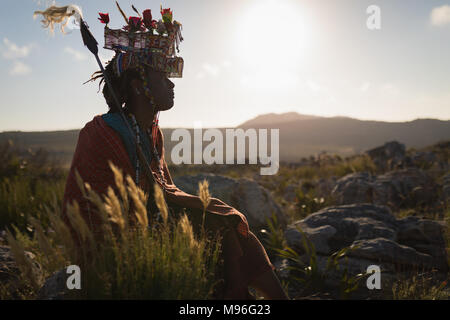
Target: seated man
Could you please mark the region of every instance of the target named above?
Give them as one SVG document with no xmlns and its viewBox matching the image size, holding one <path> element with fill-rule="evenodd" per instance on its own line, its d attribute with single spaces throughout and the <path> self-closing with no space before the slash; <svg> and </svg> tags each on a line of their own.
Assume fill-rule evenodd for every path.
<svg viewBox="0 0 450 320">
<path fill-rule="evenodd" d="M 105 27 L 106 48 L 114 49 L 116 54 L 106 67 L 105 72 L 111 83 L 111 89 L 106 84 L 103 89 L 103 94 L 109 107 L 108 113 L 94 117 L 80 132 L 78 141 L 67 182 L 64 197 L 64 207 L 75 200 L 79 204 L 81 214 L 93 232 L 99 232 L 100 220 L 90 211 L 90 204 L 82 195 L 76 181 L 76 172 L 99 194 L 106 193 L 108 186 L 114 186 L 114 176 L 109 166 L 109 162 L 120 168 L 125 175 L 130 175 L 139 187 L 149 194 L 148 209 L 149 214 L 157 212 L 154 201 L 152 189 L 155 182 L 161 187 L 169 208 L 187 208 L 189 212 L 201 212 L 203 205 L 199 197 L 185 193 L 174 185 L 164 157 L 164 138 L 157 122 L 159 112 L 172 108 L 174 103 L 174 84 L 167 78 L 171 76 L 181 77 L 184 60 L 173 55 L 175 39 L 180 38 L 178 25 L 175 21 L 172 25 L 170 12 L 170 22 L 165 20 L 166 34 L 160 30 L 162 35 L 155 35 L 151 29 L 147 32 L 136 32 L 131 22 L 127 30 L 112 30 Z M 248 299 L 248 286 L 252 286 L 269 299 L 285 299 L 286 295 L 281 287 L 264 248 L 257 238 L 249 229 L 245 216 L 237 210 L 218 199 L 212 198 L 207 208 L 206 227 L 214 231 L 220 228 L 223 235 L 222 245 L 224 257 L 225 281 L 226 286 L 224 298 L 241 299 Z M 130 39 L 129 33 L 142 40 L 149 47 L 137 49 L 122 44 Z M 195 227 L 199 215 L 192 214 L 191 219 Z M 68 221 L 65 209 L 62 216 Z M 100 74 L 92 79 L 101 78 L 104 74 Z M 111 93 L 117 97 L 120 107 Z"/>
</svg>

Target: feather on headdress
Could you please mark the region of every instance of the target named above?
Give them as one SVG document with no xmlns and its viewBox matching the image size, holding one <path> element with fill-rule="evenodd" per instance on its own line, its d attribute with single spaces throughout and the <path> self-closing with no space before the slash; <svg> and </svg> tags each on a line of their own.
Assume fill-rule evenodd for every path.
<svg viewBox="0 0 450 320">
<path fill-rule="evenodd" d="M 39 14 L 43 16 L 43 20 L 41 22 L 44 28 L 48 28 L 52 34 L 54 31 L 54 24 L 61 24 L 61 32 L 65 34 L 64 28 L 68 23 L 70 17 L 74 16 L 76 22 L 79 24 L 83 16 L 80 7 L 73 5 L 68 5 L 60 7 L 56 6 L 52 6 L 43 11 L 35 11 L 32 18 L 36 18 Z"/>
</svg>

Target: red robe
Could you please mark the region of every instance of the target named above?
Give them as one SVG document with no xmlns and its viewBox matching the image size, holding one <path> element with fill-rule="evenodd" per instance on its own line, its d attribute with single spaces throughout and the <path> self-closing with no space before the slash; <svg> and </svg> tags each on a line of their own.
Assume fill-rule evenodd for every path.
<svg viewBox="0 0 450 320">
<path fill-rule="evenodd" d="M 65 209 L 67 204 L 77 200 L 80 207 L 80 212 L 93 232 L 99 232 L 100 219 L 91 212 L 90 204 L 82 195 L 75 178 L 75 170 L 77 170 L 84 182 L 88 182 L 98 194 L 105 194 L 108 186 L 115 187 L 114 176 L 109 166 L 108 160 L 121 169 L 124 175 L 129 175 L 135 180 L 135 171 L 119 134 L 104 121 L 101 116 L 96 116 L 81 129 L 75 153 L 72 162 L 66 185 L 63 203 L 63 219 L 68 222 Z M 229 260 L 240 261 L 240 270 L 236 272 L 242 275 L 234 278 L 240 279 L 242 289 L 246 286 L 252 277 L 265 270 L 273 268 L 266 254 L 255 242 L 256 237 L 249 231 L 247 220 L 242 213 L 217 198 L 212 198 L 206 210 L 208 216 L 215 215 L 216 220 L 233 228 L 238 236 L 234 236 L 226 241 L 228 248 L 224 248 L 225 255 L 232 256 Z M 186 193 L 175 186 L 169 172 L 164 154 L 164 138 L 160 128 L 157 137 L 157 150 L 160 155 L 160 161 L 165 179 L 165 197 L 169 207 L 174 204 L 181 207 L 197 209 L 204 209 L 200 197 Z M 140 177 L 140 187 L 147 193 L 149 184 L 143 173 Z M 156 181 L 161 184 L 156 178 L 157 165 L 156 161 L 152 160 L 151 167 Z M 236 298 L 243 297 L 242 293 L 236 294 Z"/>
</svg>

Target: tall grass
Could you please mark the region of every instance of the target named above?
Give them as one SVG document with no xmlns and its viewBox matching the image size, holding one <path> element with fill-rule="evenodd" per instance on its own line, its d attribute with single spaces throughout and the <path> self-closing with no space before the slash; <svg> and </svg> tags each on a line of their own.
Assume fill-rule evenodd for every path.
<svg viewBox="0 0 450 320">
<path fill-rule="evenodd" d="M 448 282 L 444 281 L 437 285 L 433 283 L 433 278 L 418 274 L 409 279 L 399 280 L 393 284 L 392 291 L 394 300 L 445 300 L 449 299 L 450 295 L 449 289 L 445 290 Z"/>
<path fill-rule="evenodd" d="M 70 299 L 207 299 L 212 297 L 220 279 L 218 268 L 220 261 L 220 240 L 217 236 L 212 240 L 194 234 L 192 226 L 186 214 L 177 219 L 168 216 L 167 206 L 160 188 L 155 184 L 155 197 L 157 205 L 163 216 L 162 223 L 154 223 L 149 228 L 146 207 L 147 195 L 135 185 L 131 177 L 123 177 L 119 169 L 111 165 L 115 178 L 117 192 L 109 188 L 107 194 L 101 197 L 78 177 L 78 182 L 84 196 L 94 204 L 101 219 L 101 234 L 93 234 L 82 217 L 77 203 L 69 204 L 67 213 L 76 237 L 72 237 L 68 227 L 62 220 L 58 211 L 47 208 L 46 213 L 49 220 L 49 228 L 45 228 L 38 219 L 29 219 L 33 229 L 33 237 L 32 242 L 20 232 L 15 237 L 9 231 L 7 237 L 15 259 L 20 269 L 23 282 L 33 290 L 26 298 L 35 298 L 40 287 L 32 268 L 30 259 L 25 255 L 25 250 L 31 250 L 36 254 L 46 276 L 71 264 L 81 266 L 81 290 L 65 290 L 64 297 Z"/>
<path fill-rule="evenodd" d="M 0 144 L 0 231 L 13 224 L 21 231 L 26 231 L 29 226 L 27 223 L 29 217 L 39 217 L 39 212 L 42 211 L 45 205 L 49 205 L 54 202 L 55 198 L 58 203 L 61 203 L 63 195 L 66 177 L 66 173 L 60 169 L 56 163 L 52 163 L 48 158 L 48 153 L 41 149 L 36 152 L 20 150 L 11 143 Z"/>
</svg>

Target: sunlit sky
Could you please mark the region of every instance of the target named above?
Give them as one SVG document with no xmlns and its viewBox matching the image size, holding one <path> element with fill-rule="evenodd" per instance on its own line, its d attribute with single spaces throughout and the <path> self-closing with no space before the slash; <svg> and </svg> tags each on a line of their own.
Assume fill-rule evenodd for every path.
<svg viewBox="0 0 450 320">
<path fill-rule="evenodd" d="M 450 119 L 450 5 L 450 1 L 414 0 L 219 0 L 166 0 L 161 3 L 174 11 L 174 19 L 182 23 L 184 40 L 180 47 L 180 54 L 185 60 L 184 77 L 175 80 L 175 107 L 159 115 L 161 127 L 228 127 L 237 125 L 260 114 L 291 112 L 327 116 L 347 116 L 356 118 L 389 121 L 405 121 L 421 118 Z M 0 131 L 17 130 L 56 130 L 81 128 L 96 115 L 108 111 L 97 83 L 82 85 L 98 67 L 93 56 L 83 45 L 77 29 L 64 36 L 57 29 L 53 37 L 41 27 L 39 18 L 33 19 L 33 11 L 46 8 L 50 1 L 16 0 L 2 0 L 0 14 Z M 68 2 L 57 1 L 56 5 L 77 4 L 82 8 L 84 16 L 100 45 L 100 56 L 104 62 L 112 57 L 112 51 L 103 49 L 103 25 L 97 20 L 98 12 L 109 12 L 111 19 L 110 28 L 120 28 L 125 24 L 113 0 L 90 1 L 83 0 Z M 132 3 L 141 11 L 149 7 L 158 18 L 160 1 L 142 0 L 121 0 L 120 4 L 128 15 L 135 15 L 131 9 Z M 381 8 L 381 30 L 369 30 L 365 24 L 369 16 L 365 10 L 373 3 Z"/>
</svg>

